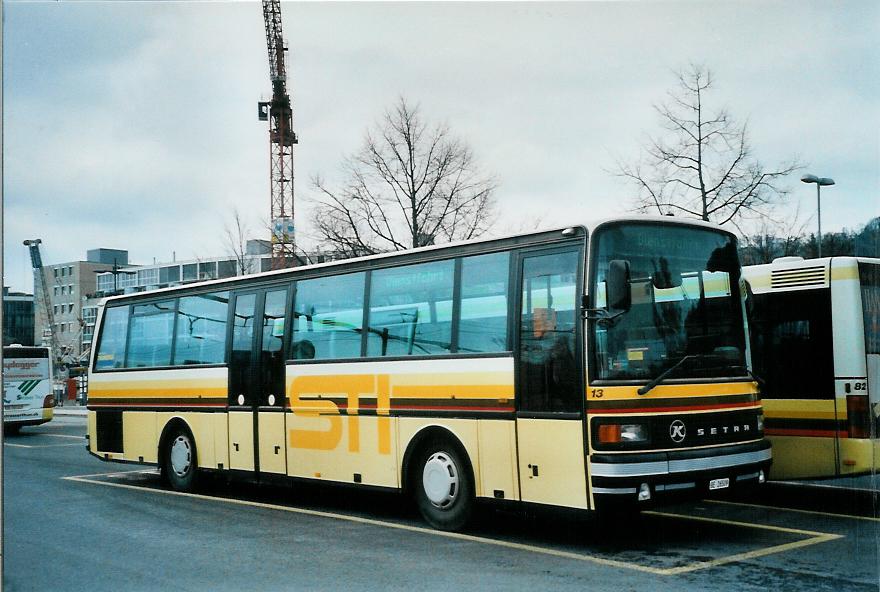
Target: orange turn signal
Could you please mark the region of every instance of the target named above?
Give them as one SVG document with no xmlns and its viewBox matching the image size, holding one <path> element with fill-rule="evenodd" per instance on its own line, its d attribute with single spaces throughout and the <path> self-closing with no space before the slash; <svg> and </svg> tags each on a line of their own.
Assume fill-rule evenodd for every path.
<svg viewBox="0 0 880 592">
<path fill-rule="evenodd" d="M 621 426 L 618 424 L 605 424 L 599 426 L 598 435 L 599 442 L 604 444 L 615 443 L 619 443 L 621 440 Z"/>
</svg>

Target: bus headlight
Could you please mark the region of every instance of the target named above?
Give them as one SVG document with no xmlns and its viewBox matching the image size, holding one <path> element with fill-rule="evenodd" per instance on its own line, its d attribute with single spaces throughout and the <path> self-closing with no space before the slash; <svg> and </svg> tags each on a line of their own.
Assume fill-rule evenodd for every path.
<svg viewBox="0 0 880 592">
<path fill-rule="evenodd" d="M 646 424 L 603 424 L 598 427 L 598 441 L 602 444 L 633 443 L 644 442 L 648 442 L 648 430 Z"/>
</svg>

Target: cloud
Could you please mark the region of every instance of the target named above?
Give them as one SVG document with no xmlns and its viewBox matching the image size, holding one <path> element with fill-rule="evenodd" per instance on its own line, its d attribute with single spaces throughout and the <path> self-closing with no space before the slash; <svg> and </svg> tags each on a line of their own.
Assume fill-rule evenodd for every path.
<svg viewBox="0 0 880 592">
<path fill-rule="evenodd" d="M 291 49 L 290 86 L 300 144 L 296 150 L 297 226 L 306 232 L 308 178 L 319 173 L 332 180 L 342 157 L 358 149 L 365 131 L 400 94 L 420 103 L 428 119 L 445 121 L 470 144 L 483 165 L 500 179 L 501 228 L 516 227 L 522 218 L 543 216 L 548 224 L 619 213 L 630 190 L 606 172 L 615 155 L 634 155 L 645 132 L 657 129 L 652 107 L 675 82 L 670 72 L 692 61 L 706 63 L 719 77 L 716 98 L 742 120 L 749 119 L 756 153 L 769 166 L 797 153 L 821 174 L 835 177 L 834 207 L 823 213 L 823 229 L 855 225 L 877 208 L 880 67 L 874 55 L 880 11 L 876 2 L 842 2 L 831 11 L 822 3 L 791 2 L 479 3 L 291 3 L 283 5 L 284 27 Z M 269 208 L 267 126 L 256 120 L 256 101 L 270 92 L 262 15 L 258 3 L 15 3 L 7 5 L 4 26 L 4 274 L 20 290 L 22 238 L 43 237 L 48 263 L 83 258 L 87 249 L 102 246 L 130 249 L 134 261 L 221 254 L 223 229 L 233 207 L 240 209 L 253 229 L 262 228 Z M 805 201 L 804 188 L 794 179 L 795 199 Z"/>
</svg>

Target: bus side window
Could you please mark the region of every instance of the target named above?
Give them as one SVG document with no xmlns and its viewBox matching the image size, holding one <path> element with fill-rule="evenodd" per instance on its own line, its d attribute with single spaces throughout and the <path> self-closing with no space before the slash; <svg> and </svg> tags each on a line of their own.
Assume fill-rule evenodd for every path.
<svg viewBox="0 0 880 592">
<path fill-rule="evenodd" d="M 363 314 L 365 277 L 363 272 L 298 281 L 293 312 L 293 330 L 291 358 L 300 360 L 315 359 L 321 360 L 360 357 Z"/>
<path fill-rule="evenodd" d="M 175 348 L 174 365 L 211 364 L 224 363 L 229 296 L 229 292 L 217 292 L 183 297 L 179 301 L 175 334 Z"/>
<path fill-rule="evenodd" d="M 396 356 L 446 354 L 452 351 L 452 321 L 454 269 L 454 260 L 446 260 L 372 271 L 369 301 L 369 317 L 367 347 L 367 356 Z"/>
<path fill-rule="evenodd" d="M 511 350 L 508 343 L 508 319 L 510 260 L 510 252 L 502 252 L 462 258 L 459 324 L 457 352 L 462 353 L 489 352 L 502 352 Z"/>
<path fill-rule="evenodd" d="M 580 382 L 576 357 L 576 316 L 575 311 L 577 278 L 578 252 L 572 251 L 524 258 L 523 264 L 522 315 L 520 322 L 520 382 L 522 394 L 520 409 L 524 411 L 547 412 L 578 412 L 581 408 Z"/>
<path fill-rule="evenodd" d="M 129 306 L 109 307 L 105 310 L 102 325 L 95 366 L 96 370 L 119 368 L 124 366 L 126 340 L 129 315 Z"/>
<path fill-rule="evenodd" d="M 131 316 L 129 346 L 126 352 L 126 367 L 133 368 L 167 366 L 171 365 L 171 350 L 173 335 L 174 318 L 176 314 L 177 299 L 138 305 L 134 305 Z"/>
</svg>

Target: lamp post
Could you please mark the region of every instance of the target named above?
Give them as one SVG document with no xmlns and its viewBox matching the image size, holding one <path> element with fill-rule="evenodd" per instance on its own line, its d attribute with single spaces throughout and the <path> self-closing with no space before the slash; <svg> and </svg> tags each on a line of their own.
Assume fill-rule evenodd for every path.
<svg viewBox="0 0 880 592">
<path fill-rule="evenodd" d="M 821 187 L 834 185 L 835 181 L 830 178 L 818 177 L 811 174 L 801 176 L 801 181 L 805 183 L 815 183 L 817 187 L 817 207 L 818 229 L 818 257 L 822 257 L 821 246 L 822 239 L 821 228 Z"/>
</svg>

